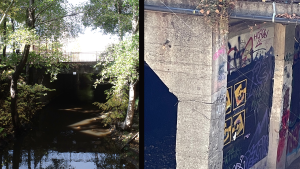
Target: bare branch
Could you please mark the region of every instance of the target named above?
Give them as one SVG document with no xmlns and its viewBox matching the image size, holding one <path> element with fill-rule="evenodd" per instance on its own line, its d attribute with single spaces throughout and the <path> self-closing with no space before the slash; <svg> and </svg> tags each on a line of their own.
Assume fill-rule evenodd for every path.
<svg viewBox="0 0 300 169">
<path fill-rule="evenodd" d="M 0 21 L 0 25 L 1 25 L 9 10 L 13 4 L 15 0 L 12 0 L 11 4 L 9 6 L 2 17 Z"/>
<path fill-rule="evenodd" d="M 41 22 L 38 24 L 37 25 L 43 24 L 58 20 L 59 19 L 61 19 L 65 17 L 78 15 L 79 14 L 84 12 L 77 12 L 79 13 L 74 13 L 67 15 L 59 17 L 46 21 Z"/>
<path fill-rule="evenodd" d="M 55 4 L 53 3 L 57 1 L 53 1 L 50 3 L 43 9 L 37 14 L 36 13 L 36 17 L 34 18 L 38 19 L 39 15 L 41 14 L 46 10 L 53 5 Z"/>
</svg>

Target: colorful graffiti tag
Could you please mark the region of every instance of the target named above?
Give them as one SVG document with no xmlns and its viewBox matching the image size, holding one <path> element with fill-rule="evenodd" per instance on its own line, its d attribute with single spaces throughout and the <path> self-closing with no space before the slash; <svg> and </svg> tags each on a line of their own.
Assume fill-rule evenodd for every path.
<svg viewBox="0 0 300 169">
<path fill-rule="evenodd" d="M 242 68 L 228 76 L 228 85 L 226 97 L 226 116 L 224 132 L 224 145 L 223 154 L 224 152 L 223 168 L 229 169 L 241 166 L 246 169 L 249 168 L 266 156 L 268 151 L 268 141 L 269 137 L 268 132 L 270 109 L 271 109 L 272 87 L 272 80 L 274 72 L 274 56 L 269 56 L 269 57 L 257 60 Z M 264 97 L 264 99 L 260 100 L 260 104 L 253 105 L 252 102 L 256 97 L 257 91 L 265 92 L 268 97 Z M 229 157 L 225 155 L 237 148 L 235 147 L 239 147 L 239 151 L 234 156 L 229 158 Z"/>
<path fill-rule="evenodd" d="M 291 60 L 291 56 L 293 56 L 292 77 L 293 75 L 291 97 L 290 110 L 289 112 L 284 114 L 289 116 L 287 126 L 287 131 L 288 129 L 287 135 L 287 139 L 286 160 L 286 166 L 288 166 L 296 159 L 300 156 L 299 152 L 300 146 L 300 137 L 299 133 L 300 129 L 300 87 L 299 89 L 300 81 L 300 73 L 299 75 L 300 67 L 300 34 L 300 26 L 297 26 L 295 30 L 295 38 L 294 51 L 294 55 L 288 54 L 285 56 L 285 60 Z M 284 123 L 283 121 L 282 124 Z"/>
<path fill-rule="evenodd" d="M 283 113 L 281 123 L 281 128 L 279 132 L 279 141 L 277 151 L 277 162 L 279 162 L 283 153 L 283 150 L 285 146 L 285 142 L 287 127 L 287 123 L 289 118 L 290 112 L 290 110 L 288 110 L 289 104 L 289 93 L 290 89 L 288 87 L 285 92 L 283 104 Z"/>
<path fill-rule="evenodd" d="M 266 156 L 268 152 L 270 114 L 272 103 L 273 81 L 275 62 L 273 46 L 265 44 L 271 32 L 268 28 L 262 28 L 252 34 L 250 38 L 244 42 L 240 36 L 238 38 L 239 46 L 233 46 L 229 43 L 228 59 L 230 66 L 228 67 L 226 101 L 226 113 L 224 131 L 223 167 L 223 168 L 228 169 L 236 168 L 241 169 L 247 169 L 251 167 Z"/>
<path fill-rule="evenodd" d="M 260 58 L 264 58 L 266 53 L 270 52 L 269 49 L 271 49 L 272 44 L 274 35 L 274 29 L 272 28 L 261 28 L 253 32 L 252 34 L 245 34 L 232 38 L 234 40 L 229 40 L 228 45 L 228 49 L 229 49 L 227 53 L 228 58 L 228 62 L 227 69 L 229 73 L 233 72 L 243 67 Z M 222 52 L 222 50 L 216 52 L 214 57 L 218 57 Z"/>
</svg>

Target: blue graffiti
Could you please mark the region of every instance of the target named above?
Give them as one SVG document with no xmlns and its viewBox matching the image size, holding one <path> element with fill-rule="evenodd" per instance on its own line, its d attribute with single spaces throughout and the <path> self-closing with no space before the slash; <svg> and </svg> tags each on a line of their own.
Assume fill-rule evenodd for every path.
<svg viewBox="0 0 300 169">
<path fill-rule="evenodd" d="M 262 121 L 260 122 L 262 123 L 258 123 L 256 130 L 249 145 L 247 152 L 243 155 L 242 154 L 240 159 L 243 159 L 244 167 L 244 169 L 247 169 L 251 167 L 262 159 L 267 155 L 268 151 L 269 140 L 269 136 L 267 135 L 260 136 L 261 134 L 266 132 L 263 130 L 268 130 L 269 123 L 270 119 L 269 120 L 270 112 L 269 108 L 267 108 Z M 240 166 L 239 163 L 237 163 L 233 166 L 235 167 Z"/>
</svg>

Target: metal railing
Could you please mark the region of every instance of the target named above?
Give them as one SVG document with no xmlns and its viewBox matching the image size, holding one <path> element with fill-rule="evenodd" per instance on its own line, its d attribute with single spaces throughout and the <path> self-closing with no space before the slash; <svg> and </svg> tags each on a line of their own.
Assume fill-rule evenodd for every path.
<svg viewBox="0 0 300 169">
<path fill-rule="evenodd" d="M 100 57 L 101 52 L 97 51 L 95 52 L 63 52 L 63 56 L 65 59 L 65 61 L 61 61 L 61 60 L 58 62 L 96 62 L 108 60 L 107 59 L 108 56 L 103 56 L 103 55 Z M 13 52 L 7 52 L 5 56 L 9 58 L 12 53 Z M 113 61 L 113 58 L 110 58 L 109 61 Z M 0 56 L 2 56 L 2 53 L 0 53 Z M 23 53 L 19 53 L 20 56 Z M 49 55 L 49 54 L 50 53 L 46 54 Z"/>
<path fill-rule="evenodd" d="M 67 60 L 66 62 L 92 62 L 107 61 L 113 61 L 113 58 L 106 59 L 110 56 L 105 56 L 103 55 L 100 57 L 101 52 L 65 52 L 64 51 L 63 56 L 68 59 Z"/>
<path fill-rule="evenodd" d="M 299 3 L 300 1 L 300 0 L 236 0 L 239 1 L 243 1 L 258 2 L 270 2 L 273 3 L 271 2 L 281 3 L 288 4 L 295 3 Z"/>
<path fill-rule="evenodd" d="M 63 54 L 66 59 L 67 57 L 67 62 L 95 62 L 100 61 L 100 60 L 99 56 L 100 52 L 64 52 Z"/>
</svg>

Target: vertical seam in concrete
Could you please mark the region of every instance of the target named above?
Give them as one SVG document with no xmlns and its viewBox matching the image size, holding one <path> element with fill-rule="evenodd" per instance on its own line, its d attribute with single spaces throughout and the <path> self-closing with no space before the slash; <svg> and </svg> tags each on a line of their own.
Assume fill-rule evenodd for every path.
<svg viewBox="0 0 300 169">
<path fill-rule="evenodd" d="M 277 152 L 279 140 L 279 133 L 281 120 L 282 104 L 283 91 L 282 90 L 284 82 L 284 60 L 285 48 L 286 26 L 279 24 L 275 24 L 274 27 L 275 27 L 274 32 L 274 44 L 275 64 L 273 89 L 272 104 L 270 119 L 269 132 L 269 142 L 268 155 L 267 159 L 268 167 L 272 168 L 276 168 L 277 166 Z"/>
</svg>

